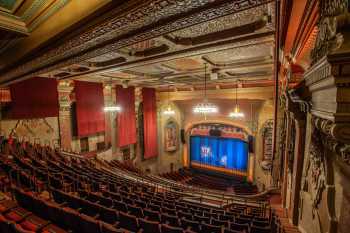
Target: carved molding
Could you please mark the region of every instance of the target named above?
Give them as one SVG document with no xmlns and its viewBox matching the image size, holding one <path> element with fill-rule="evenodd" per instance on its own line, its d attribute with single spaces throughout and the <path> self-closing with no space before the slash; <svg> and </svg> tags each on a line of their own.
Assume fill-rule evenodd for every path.
<svg viewBox="0 0 350 233">
<path fill-rule="evenodd" d="M 314 48 L 311 52 L 312 64 L 316 63 L 319 60 L 323 57 L 335 51 L 340 48 L 344 41 L 343 36 L 340 29 L 348 23 L 348 0 L 324 0 L 319 2 L 320 12 L 320 18 L 318 24 L 318 28 L 319 32 L 316 39 L 316 43 Z"/>
<path fill-rule="evenodd" d="M 311 182 L 310 186 L 311 190 L 309 190 L 312 196 L 312 201 L 313 213 L 317 209 L 322 197 L 322 192 L 324 191 L 326 183 L 326 175 L 325 177 L 326 172 L 325 165 L 324 150 L 323 146 L 322 137 L 320 133 L 317 129 L 317 127 L 313 127 L 311 138 L 310 149 L 310 156 L 307 165 L 308 172 L 311 172 Z"/>
<path fill-rule="evenodd" d="M 261 129 L 260 133 L 262 137 L 263 142 L 263 151 L 262 160 L 260 163 L 261 166 L 263 170 L 271 170 L 272 166 L 272 145 L 273 137 L 272 139 L 273 133 L 273 120 L 271 119 L 269 119 L 265 121 Z"/>
<path fill-rule="evenodd" d="M 338 159 L 345 164 L 350 166 L 350 123 L 335 123 L 329 120 L 320 118 L 313 116 L 314 127 L 319 130 L 322 134 L 321 136 L 323 143 L 328 149 L 336 154 Z"/>
<path fill-rule="evenodd" d="M 197 37 L 174 37 L 174 38 L 168 35 L 164 35 L 164 38 L 168 40 L 177 45 L 190 46 L 196 45 L 200 45 L 205 43 L 214 42 L 212 41 L 227 39 L 233 37 L 240 36 L 253 33 L 260 29 L 264 28 L 266 25 L 268 21 L 268 17 L 263 15 L 262 19 L 256 21 L 248 24 L 242 25 L 232 28 L 224 30 L 217 32 L 213 32 L 208 34 L 196 36 Z"/>
</svg>

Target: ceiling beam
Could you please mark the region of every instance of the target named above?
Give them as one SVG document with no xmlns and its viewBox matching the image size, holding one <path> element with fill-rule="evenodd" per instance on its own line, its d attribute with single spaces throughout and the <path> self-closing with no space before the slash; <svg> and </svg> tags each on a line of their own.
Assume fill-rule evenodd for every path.
<svg viewBox="0 0 350 233">
<path fill-rule="evenodd" d="M 242 88 L 238 88 L 237 92 L 238 96 L 238 99 L 262 100 L 272 99 L 274 94 L 274 87 L 258 87 Z M 187 91 L 182 91 L 178 90 L 177 92 L 157 92 L 157 100 L 163 100 L 167 99 L 169 94 L 169 101 L 181 100 L 185 100 L 202 99 L 203 97 L 203 90 L 193 90 Z M 235 89 L 216 89 L 212 90 L 207 90 L 207 95 L 208 99 L 232 99 L 232 100 L 236 98 Z"/>
<path fill-rule="evenodd" d="M 162 54 L 147 58 L 141 59 L 107 67 L 98 68 L 94 70 L 87 71 L 78 75 L 73 75 L 62 78 L 63 79 L 67 79 L 72 78 L 83 75 L 97 73 L 105 73 L 119 71 L 147 65 L 169 61 L 174 60 L 181 58 L 202 55 L 213 52 L 223 51 L 227 49 L 249 47 L 247 46 L 269 43 L 273 43 L 273 38 L 274 32 L 262 32 L 264 33 L 255 34 L 232 39 L 231 40 L 221 41 L 210 44 L 193 47 L 186 49 Z"/>
</svg>

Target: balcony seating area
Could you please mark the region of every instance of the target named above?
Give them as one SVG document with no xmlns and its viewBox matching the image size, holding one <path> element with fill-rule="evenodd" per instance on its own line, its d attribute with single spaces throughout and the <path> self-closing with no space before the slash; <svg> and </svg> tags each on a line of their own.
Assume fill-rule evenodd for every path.
<svg viewBox="0 0 350 233">
<path fill-rule="evenodd" d="M 148 183 L 141 183 L 136 180 L 128 179 L 116 173 L 111 172 L 86 159 L 67 158 L 57 151 L 47 148 L 28 144 L 24 145 L 15 142 L 10 144 L 5 139 L 1 143 L 1 153 L 0 168 L 9 181 L 4 183 L 2 192 L 8 193 L 9 189 L 17 202 L 10 205 L 18 205 L 18 212 L 15 206 L 10 211 L 3 206 L 5 216 L 3 225 L 9 230 L 0 232 L 28 232 L 66 232 L 93 233 L 134 232 L 165 233 L 180 232 L 219 233 L 223 232 L 278 233 L 283 232 L 276 223 L 276 217 L 260 206 L 251 206 L 244 204 L 232 204 L 226 208 L 213 207 L 203 204 L 196 204 L 184 200 L 185 193 L 178 192 L 156 188 Z M 27 217 L 30 223 L 34 222 L 34 229 L 28 229 Z M 49 198 L 43 198 L 45 192 Z M 24 225 L 24 229 L 17 230 Z M 9 216 L 15 216 L 12 220 Z M 28 216 L 33 216 L 33 220 Z"/>
</svg>

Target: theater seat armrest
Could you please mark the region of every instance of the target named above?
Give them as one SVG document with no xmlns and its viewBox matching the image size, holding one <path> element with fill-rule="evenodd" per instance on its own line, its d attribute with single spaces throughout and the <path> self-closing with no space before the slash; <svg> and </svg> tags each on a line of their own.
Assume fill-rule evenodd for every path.
<svg viewBox="0 0 350 233">
<path fill-rule="evenodd" d="M 66 207 L 67 203 L 68 202 L 64 202 L 60 204 L 57 205 L 60 207 Z"/>
<path fill-rule="evenodd" d="M 53 223 L 51 221 L 47 221 L 47 223 L 46 223 L 41 226 L 40 227 L 37 232 L 41 232 L 43 228 L 44 228 L 49 225 Z"/>
<path fill-rule="evenodd" d="M 30 212 L 23 215 L 23 220 L 28 217 L 33 215 L 34 214 Z"/>
<path fill-rule="evenodd" d="M 100 214 L 95 214 L 97 215 L 93 216 L 94 219 L 98 219 L 100 216 Z"/>
</svg>

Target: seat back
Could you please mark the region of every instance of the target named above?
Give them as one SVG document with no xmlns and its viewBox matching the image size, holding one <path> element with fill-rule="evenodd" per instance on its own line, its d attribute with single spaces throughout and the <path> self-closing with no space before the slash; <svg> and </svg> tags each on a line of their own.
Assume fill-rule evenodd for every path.
<svg viewBox="0 0 350 233">
<path fill-rule="evenodd" d="M 12 228 L 11 226 L 12 222 L 8 221 L 3 215 L 0 215 L 0 232 L 7 233 L 12 233 Z"/>
<path fill-rule="evenodd" d="M 141 208 L 133 205 L 127 205 L 127 206 L 129 213 L 139 218 L 143 218 L 144 216 L 143 212 Z"/>
<path fill-rule="evenodd" d="M 199 232 L 200 228 L 200 223 L 197 221 L 193 221 L 185 218 L 181 218 L 181 226 L 183 229 L 187 229 L 189 228 L 194 231 L 197 232 Z"/>
<path fill-rule="evenodd" d="M 118 217 L 117 212 L 116 210 L 104 207 L 100 209 L 100 219 L 105 222 L 113 225 L 114 224 L 118 221 Z"/>
<path fill-rule="evenodd" d="M 244 231 L 248 232 L 249 228 L 249 225 L 247 224 L 231 223 L 230 224 L 230 228 L 231 230 Z"/>
<path fill-rule="evenodd" d="M 115 228 L 115 227 L 109 224 L 103 223 L 101 223 L 101 233 L 125 233 L 125 230 Z"/>
<path fill-rule="evenodd" d="M 161 229 L 162 233 L 182 233 L 185 231 L 182 228 L 176 227 L 171 226 L 166 224 L 162 224 L 161 227 Z"/>
<path fill-rule="evenodd" d="M 229 227 L 229 222 L 224 220 L 221 220 L 213 218 L 211 220 L 211 224 L 217 226 L 222 226 Z"/>
<path fill-rule="evenodd" d="M 117 211 L 126 212 L 128 211 L 127 207 L 125 203 L 119 201 L 115 201 L 114 203 L 114 207 Z"/>
<path fill-rule="evenodd" d="M 81 228 L 81 232 L 88 233 L 94 233 L 99 232 L 100 227 L 99 226 L 99 222 L 92 218 L 86 215 L 82 214 L 81 217 L 81 223 L 80 221 Z"/>
<path fill-rule="evenodd" d="M 144 216 L 149 220 L 153 221 L 157 221 L 160 222 L 160 213 L 158 211 L 154 211 L 150 209 L 143 209 Z"/>
<path fill-rule="evenodd" d="M 150 221 L 145 219 L 140 218 L 139 221 L 140 228 L 142 229 L 144 233 L 160 233 L 160 227 L 159 222 L 154 221 Z"/>
<path fill-rule="evenodd" d="M 162 223 L 163 223 L 176 227 L 180 226 L 179 225 L 179 220 L 177 216 L 173 215 L 165 214 L 166 213 L 162 214 L 161 215 L 161 219 Z"/>
<path fill-rule="evenodd" d="M 269 227 L 262 227 L 254 226 L 255 225 L 251 226 L 250 231 L 250 233 L 269 233 L 271 232 L 271 228 Z"/>
<path fill-rule="evenodd" d="M 221 227 L 219 226 L 215 226 L 210 224 L 202 223 L 201 226 L 201 232 L 204 233 L 221 233 Z"/>
<path fill-rule="evenodd" d="M 139 228 L 137 218 L 135 216 L 131 215 L 128 214 L 123 212 L 119 212 L 119 225 L 122 228 L 126 229 L 130 231 L 137 232 Z"/>
</svg>

